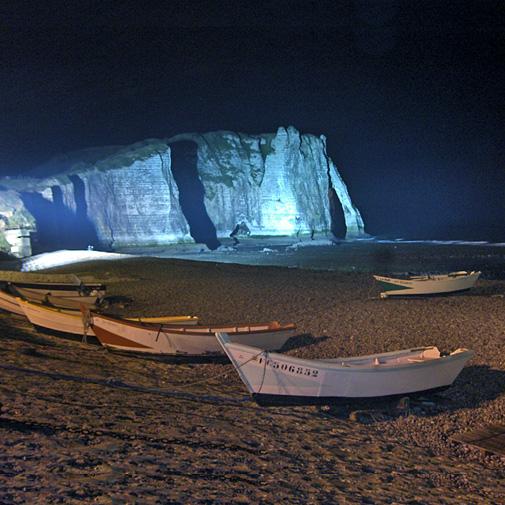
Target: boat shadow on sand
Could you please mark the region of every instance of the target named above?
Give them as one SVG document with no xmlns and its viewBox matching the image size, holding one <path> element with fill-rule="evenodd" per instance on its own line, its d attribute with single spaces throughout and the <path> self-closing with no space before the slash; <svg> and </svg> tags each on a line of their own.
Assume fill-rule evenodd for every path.
<svg viewBox="0 0 505 505">
<path fill-rule="evenodd" d="M 323 415 L 341 419 L 348 419 L 368 424 L 387 421 L 401 416 L 432 417 L 441 414 L 455 412 L 459 410 L 476 408 L 505 394 L 505 371 L 494 369 L 486 365 L 473 365 L 465 367 L 453 385 L 442 390 L 400 395 L 394 397 L 352 400 L 345 400 L 329 405 L 320 405 L 319 410 Z"/>
<path fill-rule="evenodd" d="M 301 348 L 320 343 L 328 339 L 330 337 L 326 336 L 315 337 L 309 333 L 302 333 L 304 334 L 299 334 L 292 337 L 286 342 L 279 352 L 283 353 L 292 350 Z"/>
<path fill-rule="evenodd" d="M 36 345 L 41 345 L 51 347 L 55 347 L 58 345 L 43 337 L 45 336 L 36 332 L 35 332 L 31 326 L 28 326 L 23 317 L 14 315 L 12 319 L 0 319 L 0 332 L 3 337 L 10 340 L 14 340 Z"/>
<path fill-rule="evenodd" d="M 474 288 L 469 292 L 472 296 L 483 297 L 492 297 L 501 298 L 505 297 L 505 285 L 502 283 L 498 284 L 495 284 L 487 286 L 478 286 Z"/>
</svg>

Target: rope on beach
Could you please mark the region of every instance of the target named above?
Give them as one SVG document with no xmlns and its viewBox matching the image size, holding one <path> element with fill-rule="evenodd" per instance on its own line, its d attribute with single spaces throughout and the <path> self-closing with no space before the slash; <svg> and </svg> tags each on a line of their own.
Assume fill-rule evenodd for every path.
<svg viewBox="0 0 505 505">
<path fill-rule="evenodd" d="M 152 392 L 171 395 L 177 395 L 178 391 L 169 391 L 161 389 L 147 388 L 140 386 L 124 384 L 120 381 L 112 383 L 112 382 L 108 380 L 105 385 L 116 385 L 120 387 L 128 388 L 138 390 L 142 390 L 146 392 Z M 64 374 L 43 372 L 27 369 L 23 369 L 10 365 L 0 365 L 0 368 L 9 370 L 24 371 L 30 373 L 41 373 L 59 379 L 67 380 L 68 379 L 76 381 L 77 377 Z M 174 386 L 179 389 L 186 389 L 201 384 L 207 383 L 214 379 L 226 376 L 229 372 L 227 369 L 226 371 L 186 384 L 178 385 Z M 261 350 L 261 351 L 236 367 L 238 369 L 257 358 L 264 353 L 268 355 L 266 351 Z M 81 381 L 101 384 L 105 381 L 81 377 Z M 181 392 L 181 395 L 186 394 Z"/>
<path fill-rule="evenodd" d="M 227 369 L 227 371 L 216 374 L 198 381 L 193 382 L 188 384 L 184 384 L 176 387 L 186 388 L 205 383 L 219 377 L 225 376 L 229 373 Z M 261 351 L 236 367 L 238 371 L 238 369 L 250 362 L 254 360 L 265 352 L 266 356 L 268 353 L 262 350 Z"/>
<path fill-rule="evenodd" d="M 64 432 L 81 435 L 87 437 L 109 437 L 125 441 L 131 441 L 140 440 L 144 442 L 167 445 L 183 445 L 189 447 L 200 447 L 204 445 L 212 449 L 233 451 L 240 450 L 254 454 L 255 450 L 249 447 L 241 445 L 216 442 L 200 442 L 196 440 L 180 437 L 167 436 L 161 438 L 154 435 L 149 435 L 109 429 L 100 427 L 95 428 L 91 427 L 74 426 L 67 424 L 58 424 L 49 422 L 37 421 L 26 419 L 19 419 L 8 417 L 0 417 L 0 423 L 15 428 L 32 428 L 33 430 L 45 432 L 46 435 L 50 435 L 60 432 Z"/>
<path fill-rule="evenodd" d="M 49 372 L 19 367 L 12 365 L 0 365 L 0 369 L 21 372 L 29 374 L 46 376 L 56 380 L 73 381 L 99 385 L 107 387 L 127 389 L 143 393 L 160 395 L 177 398 L 190 401 L 195 401 L 214 404 L 222 404 L 226 402 L 237 405 L 241 405 L 245 402 L 250 401 L 250 397 L 243 397 L 239 399 L 225 399 L 217 397 L 207 396 L 200 396 L 196 397 L 191 392 L 179 391 L 148 387 L 125 383 L 121 381 L 108 379 L 105 380 L 86 377 L 82 377 L 55 372 Z M 176 387 L 180 389 L 184 389 L 192 386 L 212 380 L 213 378 L 226 375 L 228 370 L 202 380 Z M 239 368 L 259 356 L 263 351 L 241 364 Z"/>
<path fill-rule="evenodd" d="M 251 402 L 250 396 L 244 396 L 240 398 L 222 398 L 209 396 L 201 397 L 187 393 L 176 393 L 170 394 L 170 391 L 158 390 L 160 393 L 155 393 L 155 390 L 149 389 L 148 394 L 158 394 L 165 397 L 174 397 L 185 401 L 228 406 L 232 407 L 239 406 L 241 410 L 268 413 L 268 416 L 276 416 L 294 418 L 303 421 L 307 417 L 292 409 L 286 412 L 266 410 L 262 407 L 255 405 L 246 405 Z M 58 401 L 53 398 L 43 397 L 39 395 L 17 392 L 0 384 L 0 388 L 9 394 L 26 397 L 28 396 L 44 402 L 55 402 L 90 409 L 112 408 L 117 409 L 126 409 L 130 410 L 136 408 L 147 409 L 151 409 L 159 412 L 161 406 L 141 405 L 143 406 L 129 405 L 91 404 L 81 404 L 73 402 L 64 402 Z M 170 403 L 170 413 L 180 413 L 195 417 L 213 419 L 218 419 L 214 416 L 204 415 L 194 411 L 188 412 L 181 410 L 175 410 Z M 324 419 L 329 417 L 327 415 L 323 415 Z M 223 420 L 222 416 L 218 418 Z"/>
<path fill-rule="evenodd" d="M 12 365 L 0 365 L 0 369 L 14 371 L 34 375 L 42 375 L 56 380 L 71 381 L 99 385 L 111 388 L 127 389 L 141 393 L 152 394 L 178 398 L 190 401 L 196 401 L 208 403 L 223 403 L 223 398 L 208 396 L 196 396 L 189 392 L 177 391 L 148 387 L 125 383 L 119 380 L 109 379 L 103 379 L 84 377 L 56 372 L 51 372 L 19 367 Z M 225 399 L 228 403 L 241 404 L 245 401 L 250 401 L 250 398 L 245 397 L 240 399 Z"/>
</svg>

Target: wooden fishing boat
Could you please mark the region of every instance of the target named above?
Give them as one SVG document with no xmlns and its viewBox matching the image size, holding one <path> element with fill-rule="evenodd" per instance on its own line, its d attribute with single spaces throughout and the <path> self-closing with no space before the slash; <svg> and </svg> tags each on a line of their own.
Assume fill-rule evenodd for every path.
<svg viewBox="0 0 505 505">
<path fill-rule="evenodd" d="M 36 304 L 17 298 L 16 300 L 26 316 L 34 326 L 60 333 L 79 335 L 85 335 L 85 324 L 87 329 L 86 336 L 95 336 L 95 334 L 92 327 L 87 324 L 86 314 L 79 311 L 60 309 Z M 163 317 L 143 318 L 132 318 L 131 321 L 137 321 L 141 324 L 144 323 L 153 324 L 157 323 L 183 325 L 195 325 L 198 321 L 198 317 L 194 316 L 167 316 Z"/>
<path fill-rule="evenodd" d="M 458 349 L 449 354 L 441 354 L 437 347 L 424 347 L 358 357 L 330 359 L 307 360 L 270 352 L 254 347 L 234 343 L 226 333 L 217 333 L 216 338 L 232 362 L 242 380 L 257 402 L 261 404 L 277 403 L 292 404 L 330 403 L 338 400 L 349 399 L 384 397 L 410 394 L 439 389 L 450 386 L 462 370 L 465 364 L 474 353 L 465 349 Z"/>
<path fill-rule="evenodd" d="M 105 295 L 106 290 L 104 286 L 100 287 L 86 286 L 74 286 L 74 289 L 70 289 L 69 285 L 56 284 L 52 285 L 48 284 L 36 288 L 34 284 L 25 283 L 21 285 L 17 283 L 9 283 L 9 289 L 12 293 L 25 299 L 37 303 L 46 303 L 61 308 L 66 308 L 78 310 L 81 304 L 88 306 L 95 306 Z"/>
<path fill-rule="evenodd" d="M 85 332 L 83 315 L 78 311 L 49 307 L 24 300 L 18 297 L 16 300 L 28 319 L 35 327 L 60 333 L 76 335 L 83 335 L 94 336 L 92 328 L 87 328 L 87 331 Z"/>
<path fill-rule="evenodd" d="M 89 308 L 96 308 L 101 299 L 96 296 L 83 296 L 78 294 L 74 296 L 54 296 L 50 293 L 34 292 L 31 290 L 19 288 L 11 285 L 9 290 L 17 296 L 33 303 L 48 305 L 55 308 L 75 310 L 79 310 L 81 305 L 83 305 Z"/>
<path fill-rule="evenodd" d="M 215 333 L 220 331 L 228 333 L 233 341 L 241 342 L 249 345 L 253 344 L 269 350 L 279 350 L 289 338 L 295 334 L 296 328 L 294 324 L 282 325 L 276 322 L 253 324 L 177 327 L 160 324 L 159 325 L 122 320 L 92 312 L 91 317 L 91 325 L 95 334 L 103 346 L 112 350 L 155 355 L 186 356 L 198 356 L 223 355 L 223 352 L 215 337 Z"/>
<path fill-rule="evenodd" d="M 17 301 L 16 297 L 5 291 L 0 289 L 0 309 L 13 313 L 24 316 L 24 313 L 22 309 L 19 305 Z"/>
<path fill-rule="evenodd" d="M 481 273 L 480 271 L 458 271 L 443 275 L 430 275 L 408 276 L 404 278 L 394 278 L 376 275 L 372 276 L 376 279 L 384 290 L 380 295 L 381 298 L 386 298 L 392 296 L 406 296 L 427 295 L 451 293 L 464 291 L 473 287 Z"/>
<path fill-rule="evenodd" d="M 100 283 L 84 283 L 77 278 L 76 281 L 72 283 L 68 282 L 41 282 L 26 280 L 28 281 L 17 280 L 13 281 L 9 281 L 9 284 L 14 286 L 19 289 L 28 290 L 31 292 L 44 294 L 49 293 L 55 296 L 69 297 L 74 296 L 94 296 L 99 298 L 105 296 L 106 290 L 106 286 Z"/>
</svg>

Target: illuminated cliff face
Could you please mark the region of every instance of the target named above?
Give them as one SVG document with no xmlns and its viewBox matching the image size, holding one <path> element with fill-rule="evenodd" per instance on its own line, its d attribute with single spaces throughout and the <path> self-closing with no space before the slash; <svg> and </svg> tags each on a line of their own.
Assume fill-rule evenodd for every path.
<svg viewBox="0 0 505 505">
<path fill-rule="evenodd" d="M 35 221 L 29 212 L 27 212 L 20 197 L 16 191 L 10 190 L 0 190 L 0 251 L 5 252 L 20 257 L 31 255 L 30 236 L 30 231 L 35 229 Z"/>
<path fill-rule="evenodd" d="M 159 151 L 144 159 L 135 160 L 131 165 L 111 170 L 94 170 L 88 171 L 80 176 L 85 189 L 85 198 L 88 209 L 87 214 L 95 226 L 100 243 L 111 247 L 145 245 L 158 245 L 191 240 L 188 225 L 180 207 L 178 188 L 170 170 L 170 150 L 167 146 L 164 151 Z"/>
<path fill-rule="evenodd" d="M 253 235 L 273 236 L 317 232 L 329 232 L 331 228 L 331 218 L 328 193 L 330 188 L 334 189 L 341 203 L 347 230 L 347 238 L 364 236 L 364 225 L 358 210 L 352 203 L 346 186 L 332 161 L 328 157 L 326 151 L 326 139 L 322 136 L 302 135 L 292 127 L 286 128 L 280 127 L 276 134 L 247 135 L 230 132 L 214 132 L 201 135 L 185 134 L 173 138 L 168 142 L 193 141 L 197 147 L 197 163 L 198 173 L 205 189 L 205 206 L 219 236 L 227 236 L 237 223 L 245 222 Z"/>
<path fill-rule="evenodd" d="M 45 178 L 8 179 L 0 180 L 0 185 L 11 187 L 18 200 L 23 202 L 22 211 L 37 224 L 39 249 L 94 246 L 110 248 L 164 244 L 193 240 L 217 247 L 220 237 L 228 237 L 237 224 L 245 224 L 252 235 L 272 236 L 309 234 L 313 232 L 330 232 L 332 225 L 329 192 L 334 190 L 341 204 L 348 237 L 364 236 L 364 227 L 360 214 L 350 199 L 346 186 L 333 163 L 326 155 L 326 138 L 300 134 L 295 128 L 279 128 L 276 134 L 248 135 L 229 132 L 215 132 L 204 134 L 182 134 L 167 140 L 150 140 L 126 147 L 97 149 L 75 153 L 57 161 L 57 173 Z"/>
</svg>

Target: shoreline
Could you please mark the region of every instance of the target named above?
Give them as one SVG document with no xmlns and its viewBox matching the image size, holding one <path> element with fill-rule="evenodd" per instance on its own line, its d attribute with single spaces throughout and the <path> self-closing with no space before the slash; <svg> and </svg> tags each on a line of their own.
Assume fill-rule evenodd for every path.
<svg viewBox="0 0 505 505">
<path fill-rule="evenodd" d="M 74 265 L 77 269 L 79 263 L 89 261 L 111 261 L 129 258 L 158 258 L 189 261 L 196 263 L 214 263 L 240 265 L 281 267 L 314 271 L 365 272 L 379 274 L 390 274 L 411 272 L 424 273 L 446 272 L 464 270 L 480 270 L 484 279 L 505 279 L 505 247 L 501 244 L 463 243 L 400 242 L 396 241 L 390 242 L 367 240 L 337 242 L 333 245 L 322 245 L 310 246 L 310 241 L 296 242 L 279 239 L 267 242 L 251 240 L 234 248 L 227 245 L 220 251 L 199 251 L 200 245 L 166 247 L 126 249 L 122 252 L 108 253 L 97 251 L 56 251 L 52 253 L 45 253 L 19 261 L 16 265 L 8 262 L 0 262 L 0 269 L 18 269 L 23 268 L 28 271 L 36 271 L 68 265 Z"/>
</svg>

